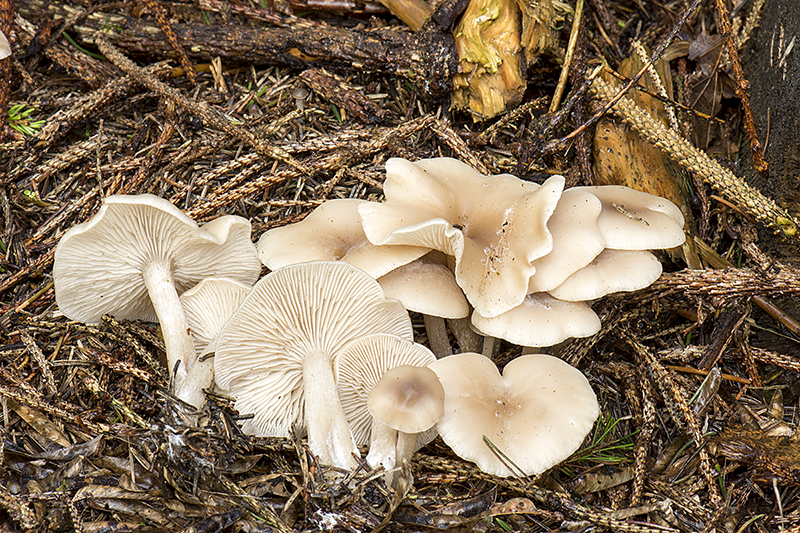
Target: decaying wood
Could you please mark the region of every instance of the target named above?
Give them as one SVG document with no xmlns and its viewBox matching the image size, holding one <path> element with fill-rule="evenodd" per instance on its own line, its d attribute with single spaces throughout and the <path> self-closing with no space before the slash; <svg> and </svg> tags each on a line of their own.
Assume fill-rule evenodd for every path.
<svg viewBox="0 0 800 533">
<path fill-rule="evenodd" d="M 298 68 L 318 67 L 349 71 L 355 69 L 396 75 L 405 78 L 433 99 L 440 99 L 450 94 L 452 73 L 456 70 L 453 39 L 434 27 L 416 34 L 405 33 L 394 28 L 373 30 L 345 29 L 320 24 L 297 28 L 251 28 L 234 25 L 227 26 L 181 23 L 172 25 L 177 38 L 192 60 L 207 62 L 218 56 L 226 63 L 234 62 L 257 65 L 274 65 Z M 173 49 L 159 28 L 140 19 L 97 11 L 75 24 L 72 29 L 86 43 L 95 44 L 97 32 L 127 54 L 153 59 L 162 59 L 174 56 Z M 31 0 L 20 3 L 19 14 L 35 21 L 44 11 L 56 18 L 66 18 L 74 13 L 74 8 L 60 3 Z"/>
</svg>

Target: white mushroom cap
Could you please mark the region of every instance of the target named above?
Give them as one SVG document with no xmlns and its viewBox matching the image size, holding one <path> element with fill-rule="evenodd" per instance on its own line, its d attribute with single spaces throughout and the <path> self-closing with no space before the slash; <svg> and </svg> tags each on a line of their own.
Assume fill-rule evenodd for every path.
<svg viewBox="0 0 800 533">
<path fill-rule="evenodd" d="M 472 313 L 472 323 L 482 334 L 503 339 L 521 346 L 552 346 L 570 337 L 586 337 L 597 333 L 601 326 L 600 320 L 585 302 L 571 302 L 559 300 L 546 293 L 534 293 L 526 296 L 522 305 L 495 317 L 485 317 L 476 312 Z"/>
<path fill-rule="evenodd" d="M 608 185 L 604 186 L 576 187 L 571 190 L 585 191 L 595 195 L 603 203 L 603 210 L 598 220 L 598 226 L 605 240 L 607 248 L 630 250 L 668 249 L 681 245 L 685 240 L 683 215 L 678 207 L 668 200 L 660 197 L 623 186 Z"/>
<path fill-rule="evenodd" d="M 251 289 L 249 285 L 222 278 L 206 278 L 180 296 L 180 303 L 184 310 L 196 351 L 200 355 L 198 361 L 189 369 L 183 385 L 181 399 L 199 408 L 205 400 L 204 390 L 212 386 L 214 379 L 213 358 L 202 358 L 212 353 L 216 347 L 216 340 L 223 326 L 243 301 Z"/>
<path fill-rule="evenodd" d="M 546 255 L 532 262 L 535 270 L 528 283 L 528 293 L 540 292 L 552 289 L 563 283 L 570 275 L 591 262 L 605 248 L 605 241 L 597 225 L 598 218 L 602 210 L 602 204 L 596 196 L 585 191 L 566 189 L 560 198 L 553 214 L 547 222 L 547 227 L 553 238 L 553 250 Z"/>
<path fill-rule="evenodd" d="M 636 250 L 631 251 L 606 249 L 588 265 L 574 273 L 563 284 L 548 292 L 553 296 L 561 300 L 572 301 L 592 300 L 613 292 L 638 290 L 648 286 L 658 279 L 662 271 L 662 265 L 654 255 L 649 252 Z"/>
<path fill-rule="evenodd" d="M 10 57 L 12 53 L 9 41 L 3 33 L 4 32 L 0 31 L 0 60 Z"/>
<path fill-rule="evenodd" d="M 165 344 L 169 371 L 177 370 L 175 377 L 175 391 L 178 398 L 186 399 L 184 385 L 188 372 L 196 361 L 196 352 L 178 295 L 207 277 L 225 277 L 249 284 L 255 282 L 261 270 L 250 236 L 251 225 L 247 219 L 228 215 L 217 218 L 201 227 L 166 200 L 148 194 L 135 196 L 120 195 L 107 197 L 99 211 L 92 219 L 67 231 L 56 246 L 53 270 L 57 305 L 68 318 L 89 323 L 98 323 L 103 313 L 124 319 L 159 320 Z"/>
<path fill-rule="evenodd" d="M 440 359 L 429 366 L 439 377 L 445 391 L 445 414 L 437 426 L 444 441 L 462 458 L 476 463 L 482 471 L 504 477 L 513 474 L 482 440 L 484 435 L 527 475 L 539 474 L 567 458 L 579 448 L 600 412 L 596 397 L 588 381 L 580 371 L 557 358 L 545 355 L 529 355 L 518 357 L 507 364 L 501 376 L 493 362 L 480 354 L 466 353 Z"/>
<path fill-rule="evenodd" d="M 269 230 L 262 235 L 257 244 L 259 259 L 272 270 L 293 264 L 319 260 L 331 261 L 343 260 L 363 270 L 375 278 L 379 277 L 398 267 L 416 259 L 428 252 L 429 248 L 410 246 L 377 246 L 368 241 L 362 228 L 358 207 L 364 201 L 352 199 L 335 199 L 323 203 L 304 219 L 297 223 Z"/>
<path fill-rule="evenodd" d="M 344 262 L 312 262 L 284 267 L 269 274 L 260 280 L 224 327 L 218 339 L 215 361 L 216 382 L 236 399 L 236 408 L 243 413 L 251 413 L 255 416 L 243 425 L 243 430 L 256 435 L 287 437 L 295 425 L 307 428 L 310 448 L 323 462 L 347 468 L 356 467 L 351 454 L 357 451 L 336 392 L 333 370 L 334 360 L 350 341 L 376 333 L 387 333 L 411 340 L 413 334 L 408 314 L 399 302 L 385 298 L 377 282 L 362 271 Z"/>
<path fill-rule="evenodd" d="M 433 255 L 429 254 L 398 268 L 377 279 L 387 297 L 397 299 L 409 310 L 432 316 L 454 319 L 467 317 L 469 313 L 469 305 L 463 292 L 456 282 L 454 274 L 441 262 L 437 261 Z"/>
<path fill-rule="evenodd" d="M 251 223 L 242 217 L 227 215 L 218 218 L 201 227 L 167 200 L 148 194 L 130 196 L 120 195 L 107 197 L 97 214 L 89 221 L 73 227 L 64 234 L 56 248 L 53 272 L 58 307 L 68 318 L 86 323 L 99 323 L 102 315 L 107 314 L 123 319 L 154 321 L 158 320 L 142 276 L 142 267 L 150 261 L 160 259 L 168 262 L 178 295 L 208 277 L 224 277 L 247 284 L 253 284 L 261 272 L 261 265 L 255 254 L 255 248 L 250 240 Z"/>
<path fill-rule="evenodd" d="M 384 184 L 386 203 L 364 203 L 359 208 L 365 233 L 370 241 L 376 244 L 402 244 L 431 247 L 454 257 L 456 280 L 473 306 L 486 316 L 495 316 L 521 303 L 527 291 L 528 280 L 535 270 L 530 263 L 552 250 L 552 238 L 546 224 L 556 206 L 564 185 L 563 176 L 553 176 L 541 187 L 509 175 L 485 176 L 455 159 L 439 158 L 412 163 L 395 157 L 387 162 L 387 178 Z"/>
<path fill-rule="evenodd" d="M 356 442 L 359 446 L 369 444 L 372 418 L 367 406 L 369 394 L 387 370 L 403 365 L 425 367 L 437 359 L 432 352 L 422 345 L 394 335 L 376 334 L 356 339 L 345 347 L 336 359 L 334 367 L 339 398 L 346 414 Z M 429 440 L 435 437 L 435 433 Z"/>
<path fill-rule="evenodd" d="M 213 351 L 216 343 L 216 339 L 224 325 L 239 307 L 251 289 L 251 285 L 245 284 L 225 278 L 206 278 L 180 296 L 180 302 L 186 314 L 187 321 L 193 337 L 195 348 L 199 354 L 208 348 Z"/>
</svg>

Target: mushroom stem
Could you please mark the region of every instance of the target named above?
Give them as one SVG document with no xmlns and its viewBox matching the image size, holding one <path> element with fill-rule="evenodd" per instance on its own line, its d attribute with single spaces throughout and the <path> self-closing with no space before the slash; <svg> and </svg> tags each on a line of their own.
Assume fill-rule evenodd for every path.
<svg viewBox="0 0 800 533">
<path fill-rule="evenodd" d="M 497 338 L 492 336 L 486 335 L 483 340 L 483 345 L 482 354 L 492 360 L 499 352 L 500 344 L 500 340 Z"/>
<path fill-rule="evenodd" d="M 443 318 L 426 314 L 423 314 L 423 319 L 431 350 L 438 359 L 453 354 L 446 329 L 445 322 Z"/>
<path fill-rule="evenodd" d="M 214 360 L 212 356 L 204 360 L 199 360 L 189 369 L 185 380 L 182 385 L 181 390 L 176 391 L 176 395 L 182 400 L 198 409 L 202 406 L 206 399 L 204 389 L 210 388 L 214 379 Z"/>
<path fill-rule="evenodd" d="M 408 433 L 399 431 L 397 432 L 396 455 L 396 466 L 401 468 L 403 461 L 410 461 L 411 458 L 415 450 L 417 439 L 417 433 Z"/>
<path fill-rule="evenodd" d="M 459 344 L 461 353 L 470 352 L 480 352 L 482 348 L 482 337 L 470 327 L 470 318 L 468 317 L 457 319 L 448 319 L 447 322 Z"/>
<path fill-rule="evenodd" d="M 371 427 L 369 452 L 366 459 L 371 468 L 376 468 L 380 465 L 388 472 L 396 466 L 396 453 L 397 431 L 386 424 L 374 418 Z"/>
<path fill-rule="evenodd" d="M 314 454 L 318 455 L 322 463 L 353 470 L 358 466 L 354 457 L 360 456 L 348 424 L 338 396 L 330 357 L 324 351 L 316 350 L 306 353 L 303 362 L 303 381 L 305 404 L 305 416 L 309 447 Z"/>
<path fill-rule="evenodd" d="M 174 381 L 176 395 L 180 397 L 184 394 L 184 384 L 188 371 L 194 364 L 196 360 L 196 353 L 187 321 L 174 284 L 170 262 L 164 259 L 159 259 L 146 263 L 142 269 L 142 275 L 152 303 L 159 320 L 165 344 L 168 363 L 168 369 L 170 373 L 175 372 Z M 181 362 L 177 369 L 175 364 Z"/>
</svg>

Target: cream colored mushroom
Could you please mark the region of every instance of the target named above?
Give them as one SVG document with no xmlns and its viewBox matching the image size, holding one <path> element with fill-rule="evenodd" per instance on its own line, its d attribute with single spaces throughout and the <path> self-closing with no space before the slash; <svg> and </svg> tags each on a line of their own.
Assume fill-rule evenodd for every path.
<svg viewBox="0 0 800 533">
<path fill-rule="evenodd" d="M 164 339 L 170 373 L 175 371 L 175 392 L 182 399 L 187 392 L 184 388 L 187 373 L 196 362 L 196 353 L 179 295 L 206 277 L 226 277 L 248 284 L 253 284 L 262 270 L 250 238 L 251 226 L 249 220 L 225 214 L 201 227 L 165 199 L 145 194 L 132 196 L 119 195 L 107 197 L 97 214 L 90 220 L 67 231 L 56 246 L 53 270 L 56 298 L 60 310 L 70 319 L 88 323 L 99 323 L 101 316 L 107 314 L 123 319 L 159 321 Z"/>
<path fill-rule="evenodd" d="M 606 186 L 576 187 L 570 190 L 584 191 L 593 194 L 602 202 L 603 208 L 597 223 L 607 248 L 626 250 L 641 250 L 664 249 L 680 246 L 685 240 L 683 215 L 678 207 L 670 201 L 660 197 L 623 186 L 606 185 Z"/>
<path fill-rule="evenodd" d="M 293 264 L 319 260 L 331 261 L 340 260 L 345 261 L 363 270 L 373 277 L 378 278 L 397 268 L 414 260 L 428 252 L 429 248 L 410 246 L 377 246 L 369 242 L 364 233 L 357 207 L 364 201 L 352 199 L 335 199 L 323 203 L 300 222 L 268 230 L 260 238 L 257 245 L 259 257 L 264 265 L 273 270 Z"/>
<path fill-rule="evenodd" d="M 386 162 L 387 176 L 384 186 L 386 201 L 382 203 L 367 202 L 359 206 L 364 231 L 370 241 L 378 245 L 399 244 L 431 247 L 454 257 L 456 280 L 475 309 L 485 316 L 495 316 L 520 304 L 527 293 L 528 280 L 535 270 L 532 262 L 552 251 L 552 238 L 546 226 L 562 193 L 564 178 L 554 175 L 541 186 L 520 180 L 512 175 L 485 176 L 457 160 L 441 158 L 412 162 L 395 158 Z"/>
<path fill-rule="evenodd" d="M 583 301 L 597 299 L 607 294 L 622 291 L 633 291 L 645 288 L 657 280 L 662 271 L 662 265 L 654 255 L 647 251 L 631 250 L 618 250 L 606 249 L 588 265 L 573 274 L 557 287 L 549 292 L 553 297 L 567 301 Z"/>
<path fill-rule="evenodd" d="M 358 452 L 336 391 L 333 368 L 335 360 L 348 343 L 364 336 L 379 333 L 393 334 L 410 341 L 413 334 L 408 314 L 399 302 L 385 298 L 377 282 L 361 270 L 345 262 L 320 262 L 293 265 L 276 270 L 260 280 L 224 327 L 218 338 L 215 359 L 215 371 L 217 384 L 236 399 L 236 407 L 241 413 L 254 415 L 243 424 L 243 430 L 256 435 L 288 437 L 295 426 L 307 428 L 309 448 L 324 463 L 351 469 L 357 467 Z"/>
<path fill-rule="evenodd" d="M 528 293 L 543 292 L 559 286 L 573 273 L 589 264 L 605 248 L 605 241 L 598 227 L 598 218 L 602 210 L 602 205 L 599 199 L 589 192 L 572 189 L 566 189 L 559 200 L 555 211 L 546 224 L 553 237 L 553 248 L 549 253 L 531 262 L 536 272 L 529 278 Z"/>
<path fill-rule="evenodd" d="M 468 353 L 455 355 L 435 361 L 429 367 L 438 375 L 445 392 L 444 416 L 437 425 L 441 437 L 459 457 L 476 463 L 482 471 L 502 477 L 539 474 L 563 461 L 579 448 L 600 413 L 599 404 L 587 379 L 580 371 L 557 358 L 545 355 L 528 355 L 519 357 L 508 363 L 501 374 L 491 360 L 479 354 Z M 484 437 L 517 466 L 518 470 L 499 458 L 484 440 Z"/>
<path fill-rule="evenodd" d="M 392 423 L 377 421 L 369 406 L 371 395 L 386 373 L 398 367 L 424 368 L 436 359 L 432 352 L 423 346 L 396 336 L 381 334 L 363 337 L 352 342 L 336 357 L 335 368 L 338 394 L 357 444 L 369 444 L 371 448 L 366 460 L 372 468 L 382 465 L 387 471 L 399 466 L 414 450 L 426 444 L 436 436 L 436 431 L 425 431 L 432 427 L 441 415 L 435 413 L 435 399 L 428 395 L 434 392 L 422 393 L 436 388 L 423 375 L 417 383 L 413 378 L 401 380 L 407 386 L 393 400 L 388 392 L 381 397 L 377 396 L 371 399 L 377 410 L 377 403 L 383 403 L 382 413 L 388 417 L 393 416 L 388 413 L 396 408 L 398 418 L 417 418 L 419 424 L 396 421 L 393 425 L 407 428 L 391 427 Z M 435 419 L 429 422 L 412 413 L 418 408 Z M 419 403 L 420 399 L 432 401 L 434 409 L 426 409 Z M 398 437 L 397 429 L 409 433 L 420 434 L 412 437 Z M 391 388 L 388 378 L 383 384 L 382 388 Z"/>
<path fill-rule="evenodd" d="M 458 285 L 453 274 L 446 266 L 446 257 L 440 252 L 432 252 L 416 260 L 400 267 L 377 279 L 387 297 L 400 300 L 408 310 L 422 313 L 431 349 L 438 358 L 452 353 L 445 325 L 444 319 L 461 319 L 469 316 L 470 308 L 462 290 Z"/>
<path fill-rule="evenodd" d="M 198 360 L 188 372 L 184 388 L 186 392 L 183 398 L 189 404 L 199 407 L 205 400 L 204 390 L 211 387 L 214 380 L 213 353 L 216 347 L 216 341 L 221 329 L 243 301 L 251 289 L 250 285 L 223 278 L 207 278 L 181 295 L 180 299 L 194 343 L 196 351 L 199 355 Z"/>
<path fill-rule="evenodd" d="M 601 326 L 600 320 L 585 302 L 568 302 L 557 299 L 547 293 L 534 293 L 528 295 L 520 306 L 495 317 L 485 317 L 474 311 L 471 322 L 484 335 L 504 339 L 520 346 L 552 346 L 570 337 L 586 337 L 597 333 Z"/>
</svg>

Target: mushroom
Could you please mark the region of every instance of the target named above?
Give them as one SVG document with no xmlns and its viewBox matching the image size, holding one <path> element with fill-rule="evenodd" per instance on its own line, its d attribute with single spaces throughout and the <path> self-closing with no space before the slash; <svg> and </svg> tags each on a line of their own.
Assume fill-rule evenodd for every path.
<svg viewBox="0 0 800 533">
<path fill-rule="evenodd" d="M 367 404 L 370 413 L 373 417 L 373 438 L 370 453 L 376 448 L 376 455 L 380 457 L 380 445 L 385 439 L 375 435 L 388 435 L 388 444 L 395 449 L 395 467 L 402 467 L 403 462 L 409 461 L 415 450 L 419 433 L 431 429 L 444 415 L 444 390 L 436 374 L 427 367 L 419 367 L 408 365 L 402 365 L 386 371 L 370 393 Z M 368 454 L 367 461 L 371 460 Z"/>
<path fill-rule="evenodd" d="M 437 357 L 449 356 L 452 351 L 443 319 L 460 319 L 469 316 L 469 305 L 453 274 L 446 266 L 446 257 L 440 252 L 431 252 L 420 258 L 400 267 L 377 279 L 387 297 L 400 300 L 408 310 L 422 313 L 431 349 Z"/>
<path fill-rule="evenodd" d="M 495 317 L 485 317 L 476 312 L 472 313 L 472 324 L 484 335 L 500 338 L 522 346 L 551 346 L 571 337 L 586 337 L 597 333 L 601 326 L 599 318 L 585 302 L 570 302 L 557 299 L 547 293 L 534 293 L 528 295 L 520 306 Z"/>
<path fill-rule="evenodd" d="M 530 278 L 528 284 L 528 293 L 547 291 L 560 285 L 573 273 L 590 263 L 605 247 L 605 241 L 596 223 L 603 207 L 599 199 L 589 192 L 572 189 L 566 189 L 560 198 L 555 210 L 546 225 L 553 238 L 553 248 L 549 253 L 532 262 L 535 272 Z"/>
<path fill-rule="evenodd" d="M 382 276 L 400 266 L 408 263 L 427 253 L 430 249 L 413 246 L 376 246 L 368 241 L 363 231 L 357 207 L 364 201 L 352 199 L 337 199 L 324 202 L 300 222 L 268 230 L 260 238 L 257 245 L 259 257 L 264 265 L 273 270 L 293 264 L 319 260 L 343 260 L 363 270 L 375 278 Z"/>
<path fill-rule="evenodd" d="M 444 416 L 437 425 L 440 435 L 459 457 L 476 463 L 482 471 L 503 477 L 520 474 L 529 475 L 541 473 L 567 458 L 578 449 L 599 415 L 599 404 L 587 379 L 580 371 L 555 357 L 544 355 L 528 355 L 519 357 L 506 364 L 502 375 L 489 359 L 479 354 L 464 353 L 437 360 L 429 366 L 438 375 L 445 392 Z M 484 437 L 510 460 L 519 470 L 499 458 L 484 441 Z"/>
<path fill-rule="evenodd" d="M 223 326 L 238 308 L 251 290 L 252 286 L 229 279 L 223 278 L 206 278 L 196 285 L 181 295 L 180 300 L 185 313 L 196 351 L 200 353 L 205 350 L 214 351 L 217 338 Z"/>
<path fill-rule="evenodd" d="M 596 223 L 605 241 L 606 248 L 625 250 L 645 250 L 673 248 L 682 244 L 685 240 L 683 215 L 678 207 L 667 199 L 623 186 L 606 185 L 602 186 L 576 187 L 570 190 L 591 193 L 601 201 L 603 209 Z"/>
<path fill-rule="evenodd" d="M 370 444 L 367 462 L 372 468 L 382 465 L 387 471 L 401 465 L 403 459 L 408 459 L 415 449 L 426 444 L 436 436 L 435 430 L 427 432 L 441 416 L 441 399 L 437 400 L 437 387 L 441 388 L 434 373 L 435 384 L 431 383 L 430 374 L 416 375 L 414 369 L 424 368 L 436 359 L 432 352 L 421 345 L 396 336 L 380 334 L 363 337 L 352 342 L 337 357 L 335 367 L 338 395 L 358 445 Z M 408 435 L 398 435 L 397 430 Z"/>
<path fill-rule="evenodd" d="M 347 263 L 318 261 L 293 265 L 276 270 L 260 280 L 224 327 L 218 338 L 214 364 L 217 384 L 235 398 L 237 410 L 254 415 L 243 424 L 243 431 L 257 435 L 287 437 L 296 425 L 307 429 L 309 449 L 324 463 L 351 469 L 357 467 L 358 452 L 337 394 L 333 370 L 334 361 L 348 342 L 370 334 L 387 333 L 411 340 L 413 335 L 408 314 L 399 302 L 385 298 L 377 282 L 361 270 Z"/>
<path fill-rule="evenodd" d="M 0 61 L 12 55 L 11 47 L 8 40 L 2 31 L 0 31 Z"/>
<path fill-rule="evenodd" d="M 99 323 L 102 314 L 109 314 L 121 319 L 158 320 L 161 326 L 170 371 L 175 371 L 175 391 L 180 399 L 185 395 L 184 383 L 188 371 L 196 361 L 196 352 L 178 295 L 207 277 L 226 277 L 248 284 L 254 283 L 260 273 L 261 267 L 250 239 L 251 226 L 249 221 L 238 216 L 224 215 L 200 227 L 168 201 L 148 194 L 130 196 L 120 195 L 107 197 L 99 211 L 92 219 L 67 231 L 56 246 L 53 271 L 57 303 L 61 311 L 70 319 L 88 323 Z"/>
<path fill-rule="evenodd" d="M 387 176 L 384 186 L 385 203 L 364 202 L 359 206 L 364 232 L 372 243 L 381 245 L 400 244 L 431 247 L 455 258 L 455 277 L 471 304 L 484 316 L 496 316 L 520 304 L 527 293 L 528 280 L 535 270 L 531 262 L 550 252 L 554 243 L 546 225 L 562 193 L 565 178 L 554 175 L 541 186 L 507 175 L 485 176 L 455 159 L 441 158 L 412 162 L 395 158 L 386 162 Z"/>
<path fill-rule="evenodd" d="M 181 295 L 180 299 L 199 359 L 188 372 L 184 387 L 185 393 L 182 399 L 194 406 L 199 407 L 205 400 L 204 390 L 212 387 L 214 376 L 212 354 L 215 350 L 217 338 L 223 326 L 243 301 L 251 289 L 251 286 L 224 278 L 207 278 Z"/>
<path fill-rule="evenodd" d="M 662 271 L 662 265 L 651 252 L 636 250 L 617 250 L 607 249 L 602 252 L 588 265 L 573 274 L 557 287 L 547 292 L 559 300 L 574 301 L 583 301 L 596 299 L 610 293 L 622 291 L 634 291 L 647 287 L 659 277 Z"/>
</svg>

